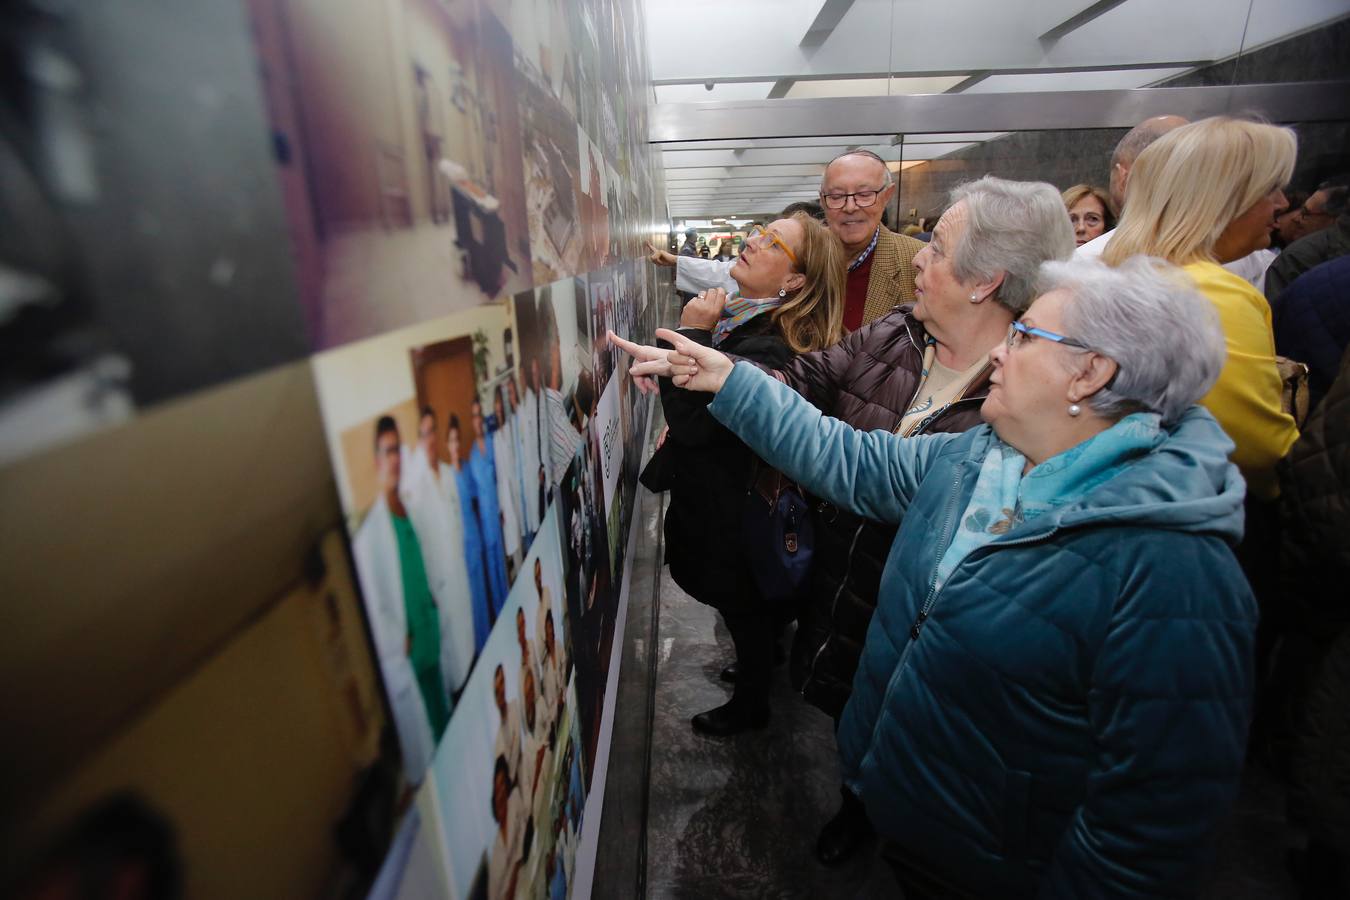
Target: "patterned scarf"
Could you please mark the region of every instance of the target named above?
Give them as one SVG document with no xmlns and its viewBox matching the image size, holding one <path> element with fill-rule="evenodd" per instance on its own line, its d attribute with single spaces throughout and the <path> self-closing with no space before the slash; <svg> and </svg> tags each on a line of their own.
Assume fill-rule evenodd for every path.
<svg viewBox="0 0 1350 900">
<path fill-rule="evenodd" d="M 762 313 L 770 311 L 780 305 L 786 298 L 774 297 L 762 300 L 755 300 L 741 297 L 739 293 L 734 293 L 728 298 L 721 314 L 721 318 L 713 329 L 712 342 L 714 347 L 718 346 L 734 329 Z"/>
<path fill-rule="evenodd" d="M 1025 456 L 1001 441 L 996 442 L 984 459 L 969 505 L 962 515 L 957 533 L 939 561 L 936 586 L 939 590 L 961 561 L 979 548 L 1021 524 L 1057 508 L 1076 502 L 1158 446 L 1166 436 L 1157 413 L 1134 413 L 1123 418 L 1108 429 L 1034 467 L 1024 475 Z"/>
<path fill-rule="evenodd" d="M 849 264 L 848 269 L 849 273 L 853 271 L 863 264 L 875 249 L 879 239 L 880 227 L 878 227 L 873 236 L 869 244 L 856 259 Z"/>
</svg>

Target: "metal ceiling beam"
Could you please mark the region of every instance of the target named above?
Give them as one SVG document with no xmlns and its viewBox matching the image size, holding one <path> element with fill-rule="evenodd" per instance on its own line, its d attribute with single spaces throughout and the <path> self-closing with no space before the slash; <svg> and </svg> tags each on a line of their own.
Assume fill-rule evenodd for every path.
<svg viewBox="0 0 1350 900">
<path fill-rule="evenodd" d="M 652 143 L 699 140 L 845 135 L 888 131 L 898 133 L 945 133 L 1129 127 L 1155 115 L 1173 114 L 1195 119 L 1224 113 L 1257 112 L 1277 123 L 1350 120 L 1350 81 L 1313 82 L 1202 87 L 1164 87 L 1127 90 L 925 95 L 797 100 L 752 101 L 654 105 L 650 109 Z"/>
<path fill-rule="evenodd" d="M 703 85 L 710 81 L 720 84 L 768 82 L 830 81 L 899 78 L 972 76 L 987 70 L 959 69 L 881 71 L 802 74 L 781 73 L 737 76 L 710 75 L 655 79 L 650 83 L 655 86 L 686 85 L 690 84 Z M 1009 66 L 988 70 L 987 75 L 1020 74 L 1054 74 L 1168 68 L 1192 68 L 1210 65 L 1215 60 L 1157 60 L 1144 62 L 1104 64 Z"/>
<path fill-rule="evenodd" d="M 988 70 L 985 70 L 973 73 L 963 80 L 945 91 L 946 94 L 959 94 L 989 78 L 993 73 Z"/>
<path fill-rule="evenodd" d="M 805 34 L 799 43 L 799 47 L 806 48 L 812 48 L 820 46 L 828 39 L 844 16 L 853 5 L 854 0 L 825 0 Z"/>
<path fill-rule="evenodd" d="M 1040 42 L 1047 49 L 1064 36 L 1100 17 L 1125 2 L 1125 0 L 1098 0 L 1085 9 L 1052 27 L 1038 37 Z"/>
</svg>

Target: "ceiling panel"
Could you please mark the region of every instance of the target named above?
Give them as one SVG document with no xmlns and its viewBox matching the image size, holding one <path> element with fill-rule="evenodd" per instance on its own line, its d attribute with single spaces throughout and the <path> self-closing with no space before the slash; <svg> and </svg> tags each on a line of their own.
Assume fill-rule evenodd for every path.
<svg viewBox="0 0 1350 900">
<path fill-rule="evenodd" d="M 849 148 L 845 143 L 831 147 L 799 147 L 733 150 L 663 150 L 664 167 L 668 170 L 693 167 L 816 164 L 822 165 Z"/>
<path fill-rule="evenodd" d="M 807 47 L 801 43 L 822 5 L 818 1 L 742 0 L 729 4 L 699 0 L 644 0 L 656 101 L 661 104 L 748 100 L 771 106 L 771 92 L 789 100 L 941 93 L 968 81 L 964 94 L 1135 89 L 1333 21 L 1350 11 L 1345 0 L 1126 0 L 1112 4 L 1089 0 L 949 0 L 939 4 L 897 0 L 852 0 L 833 29 L 823 29 Z M 1004 136 L 1007 132 L 907 135 L 896 148 L 891 134 L 708 141 L 662 144 L 672 198 L 697 196 L 698 187 L 762 192 L 780 187 L 814 193 L 825 162 L 849 147 L 867 147 L 889 161 L 922 162 Z"/>
<path fill-rule="evenodd" d="M 884 96 L 902 94 L 916 94 L 943 93 L 966 79 L 966 74 L 948 76 L 838 79 L 804 80 L 795 82 L 784 96 L 790 99 L 870 96 Z"/>
<path fill-rule="evenodd" d="M 1088 72 L 1075 72 L 993 75 L 966 89 L 965 93 L 998 93 L 1040 91 L 1113 90 L 1143 87 L 1183 73 L 1186 68 L 1161 68 L 1112 70 Z"/>
<path fill-rule="evenodd" d="M 710 92 L 703 83 L 668 85 L 656 85 L 656 103 L 679 103 L 765 99 L 775 83 L 775 79 L 766 81 L 736 82 L 717 82 Z"/>
<path fill-rule="evenodd" d="M 864 145 L 890 142 L 892 133 L 877 133 L 873 134 L 847 135 L 822 137 L 768 138 L 669 142 L 660 145 L 662 150 L 687 150 L 744 149 L 774 147 L 813 147 L 843 145 Z"/>
<path fill-rule="evenodd" d="M 768 165 L 755 167 L 754 172 L 755 176 L 800 176 L 804 177 L 813 176 L 819 177 L 823 172 L 823 163 L 814 165 Z M 667 169 L 666 178 L 668 182 L 684 179 L 714 176 L 724 176 L 728 174 L 728 167 L 722 166 L 686 168 Z"/>
</svg>

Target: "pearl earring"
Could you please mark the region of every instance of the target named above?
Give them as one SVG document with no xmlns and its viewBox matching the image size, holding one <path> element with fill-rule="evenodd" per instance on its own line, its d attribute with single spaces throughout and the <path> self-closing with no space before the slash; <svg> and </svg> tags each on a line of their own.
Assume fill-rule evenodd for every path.
<svg viewBox="0 0 1350 900">
<path fill-rule="evenodd" d="M 972 303 L 978 302 L 979 298 L 977 293 L 972 293 L 969 298 Z"/>
<path fill-rule="evenodd" d="M 786 290 L 784 288 L 780 288 L 778 295 L 780 299 L 786 298 L 787 294 Z"/>
<path fill-rule="evenodd" d="M 1068 408 L 1068 414 L 1073 417 L 1078 417 L 1081 413 L 1081 407 L 1076 403 L 1071 403 Z"/>
</svg>

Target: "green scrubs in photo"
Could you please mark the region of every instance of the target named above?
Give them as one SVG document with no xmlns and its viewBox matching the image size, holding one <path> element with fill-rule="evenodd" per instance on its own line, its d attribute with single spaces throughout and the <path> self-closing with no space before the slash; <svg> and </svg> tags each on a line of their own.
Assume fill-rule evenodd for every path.
<svg viewBox="0 0 1350 900">
<path fill-rule="evenodd" d="M 408 518 L 391 516 L 396 534 L 402 579 L 406 619 L 411 642 L 410 659 L 424 702 L 434 737 L 438 740 L 446 727 L 450 715 L 447 700 L 443 695 L 443 684 L 440 666 L 440 633 L 438 613 L 433 599 L 416 535 Z"/>
</svg>

